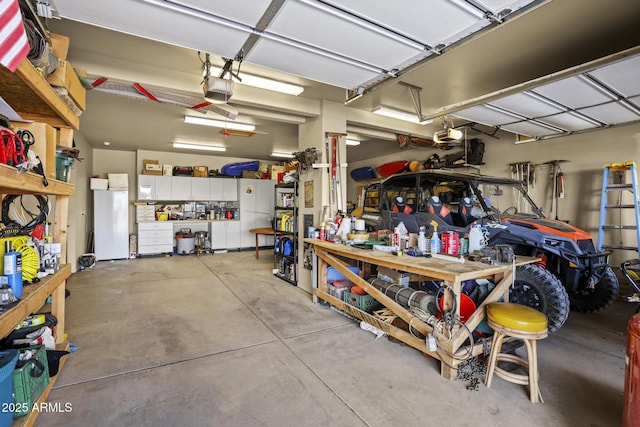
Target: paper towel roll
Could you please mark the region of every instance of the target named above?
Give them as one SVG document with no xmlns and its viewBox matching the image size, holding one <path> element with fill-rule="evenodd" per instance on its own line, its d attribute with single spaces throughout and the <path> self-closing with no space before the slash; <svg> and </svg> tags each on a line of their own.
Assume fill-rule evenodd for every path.
<svg viewBox="0 0 640 427">
<path fill-rule="evenodd" d="M 361 231 L 365 230 L 365 221 L 361 219 L 355 221 L 355 230 L 357 231 Z"/>
</svg>

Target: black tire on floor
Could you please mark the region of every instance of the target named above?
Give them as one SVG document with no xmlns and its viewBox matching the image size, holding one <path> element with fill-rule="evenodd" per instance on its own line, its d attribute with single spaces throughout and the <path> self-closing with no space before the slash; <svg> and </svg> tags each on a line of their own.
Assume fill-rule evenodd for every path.
<svg viewBox="0 0 640 427">
<path fill-rule="evenodd" d="M 571 304 L 571 308 L 579 312 L 585 313 L 589 313 L 601 311 L 611 305 L 618 295 L 619 287 L 619 283 L 617 278 L 611 267 L 607 266 L 600 280 L 593 289 L 586 290 L 582 292 L 571 292 L 569 295 Z"/>
<path fill-rule="evenodd" d="M 510 292 L 510 301 L 516 303 L 526 305 L 546 314 L 548 318 L 548 329 L 549 333 L 556 332 L 567 320 L 570 308 L 569 298 L 565 289 L 560 280 L 547 270 L 539 266 L 533 265 L 525 265 L 517 268 L 513 287 Z"/>
</svg>

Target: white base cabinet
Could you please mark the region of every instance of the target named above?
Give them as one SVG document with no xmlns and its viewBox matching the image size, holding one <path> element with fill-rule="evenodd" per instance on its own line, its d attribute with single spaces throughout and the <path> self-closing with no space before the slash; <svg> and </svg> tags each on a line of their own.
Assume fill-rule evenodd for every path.
<svg viewBox="0 0 640 427">
<path fill-rule="evenodd" d="M 215 221 L 211 222 L 211 229 L 210 236 L 212 249 L 216 250 L 225 249 L 235 249 L 240 248 L 240 221 L 229 220 L 231 221 Z"/>
<path fill-rule="evenodd" d="M 143 255 L 165 253 L 173 253 L 173 225 L 171 222 L 163 221 L 156 221 L 154 222 L 148 222 L 138 223 L 138 254 Z"/>
</svg>

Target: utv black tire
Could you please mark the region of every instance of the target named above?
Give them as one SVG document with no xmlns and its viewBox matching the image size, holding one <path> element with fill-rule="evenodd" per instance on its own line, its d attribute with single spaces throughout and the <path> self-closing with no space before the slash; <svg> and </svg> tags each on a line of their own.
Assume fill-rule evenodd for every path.
<svg viewBox="0 0 640 427">
<path fill-rule="evenodd" d="M 510 301 L 516 303 L 526 305 L 546 314 L 548 318 L 548 329 L 549 333 L 555 332 L 564 324 L 568 317 L 570 307 L 570 303 L 568 295 L 560 280 L 547 270 L 539 266 L 533 265 L 525 265 L 517 268 L 513 286 L 510 292 Z"/>
<path fill-rule="evenodd" d="M 591 313 L 603 310 L 611 305 L 618 295 L 619 287 L 619 283 L 617 278 L 610 266 L 607 266 L 599 282 L 595 285 L 594 289 L 582 292 L 571 292 L 569 295 L 571 304 L 571 308 L 579 312 L 586 313 Z"/>
</svg>

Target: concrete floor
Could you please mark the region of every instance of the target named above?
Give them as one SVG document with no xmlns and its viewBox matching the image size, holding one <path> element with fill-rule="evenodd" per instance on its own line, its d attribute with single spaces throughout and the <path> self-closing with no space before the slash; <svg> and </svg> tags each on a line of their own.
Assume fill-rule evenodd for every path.
<svg viewBox="0 0 640 427">
<path fill-rule="evenodd" d="M 98 263 L 92 270 L 76 273 L 69 280 L 71 295 L 67 300 L 67 330 L 71 341 L 80 348 L 69 356 L 48 401 L 72 406 L 68 413 L 41 413 L 36 426 L 403 426 L 613 426 L 621 424 L 627 323 L 636 306 L 619 302 L 603 314 L 582 315 L 573 312 L 564 328 L 538 344 L 543 404 L 530 404 L 526 388 L 496 378 L 489 390 L 481 384 L 479 391 L 467 390 L 468 381 L 447 381 L 440 377 L 438 363 L 414 350 L 361 330 L 357 323 L 324 306 L 312 304 L 309 294 L 271 275 L 272 261 L 269 251 L 262 251 L 258 262 L 250 252 L 195 256 L 154 257 L 134 260 Z"/>
</svg>

